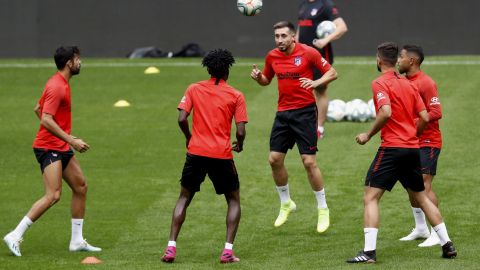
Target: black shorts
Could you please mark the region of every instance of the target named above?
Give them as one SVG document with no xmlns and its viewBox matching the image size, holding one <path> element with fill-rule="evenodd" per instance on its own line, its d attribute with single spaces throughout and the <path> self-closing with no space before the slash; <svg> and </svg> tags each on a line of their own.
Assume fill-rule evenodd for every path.
<svg viewBox="0 0 480 270">
<path fill-rule="evenodd" d="M 419 149 L 411 148 L 400 148 L 380 147 L 369 169 L 365 182 L 365 186 L 369 186 L 383 189 L 391 191 L 398 179 L 404 188 L 408 188 L 416 192 L 424 191 L 424 185 L 420 167 L 421 167 Z"/>
<path fill-rule="evenodd" d="M 440 153 L 441 150 L 439 148 L 431 147 L 421 147 L 420 150 L 421 170 L 422 174 L 435 175 L 436 175 L 437 164 Z"/>
<path fill-rule="evenodd" d="M 239 189 L 239 179 L 233 159 L 219 159 L 200 156 L 187 153 L 185 163 L 180 181 L 182 186 L 191 192 L 196 192 L 200 191 L 200 184 L 204 181 L 207 174 L 211 180 L 217 194 L 225 194 Z"/>
<path fill-rule="evenodd" d="M 34 148 L 33 150 L 37 160 L 39 162 L 41 171 L 43 175 L 44 170 L 46 167 L 54 162 L 61 160 L 62 166 L 62 170 L 64 170 L 67 166 L 70 160 L 74 155 L 74 153 L 71 149 L 67 151 L 63 151 L 51 150 L 40 148 Z"/>
<path fill-rule="evenodd" d="M 315 154 L 317 150 L 317 109 L 315 104 L 313 104 L 304 108 L 277 112 L 273 125 L 270 138 L 270 151 L 285 153 L 287 153 L 288 149 L 292 149 L 295 143 L 297 144 L 300 154 Z"/>
</svg>

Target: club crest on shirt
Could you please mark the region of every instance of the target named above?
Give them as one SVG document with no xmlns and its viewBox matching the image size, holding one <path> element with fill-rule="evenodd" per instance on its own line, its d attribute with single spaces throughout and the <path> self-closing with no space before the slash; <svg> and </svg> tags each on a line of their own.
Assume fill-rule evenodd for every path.
<svg viewBox="0 0 480 270">
<path fill-rule="evenodd" d="M 431 101 L 429 105 L 440 105 L 439 98 L 437 97 L 433 97 L 432 96 Z"/>
<path fill-rule="evenodd" d="M 298 56 L 294 58 L 294 63 L 296 66 L 300 66 L 302 62 L 301 57 L 302 56 Z"/>
<path fill-rule="evenodd" d="M 379 92 L 379 94 L 378 92 L 376 96 L 377 100 L 378 101 L 379 101 L 385 98 L 386 98 L 382 92 Z"/>
<path fill-rule="evenodd" d="M 319 9 L 314 8 L 316 9 L 312 9 L 311 12 L 311 16 L 315 16 L 317 14 L 318 10 Z"/>
</svg>

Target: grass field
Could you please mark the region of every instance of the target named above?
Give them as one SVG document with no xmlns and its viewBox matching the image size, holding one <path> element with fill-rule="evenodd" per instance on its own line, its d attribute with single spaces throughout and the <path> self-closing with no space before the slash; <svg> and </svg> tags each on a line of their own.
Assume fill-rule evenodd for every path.
<svg viewBox="0 0 480 270">
<path fill-rule="evenodd" d="M 371 123 L 327 123 L 326 138 L 319 142 L 318 163 L 326 181 L 327 201 L 331 211 L 331 228 L 323 235 L 316 234 L 316 204 L 296 149 L 288 153 L 286 163 L 290 176 L 291 194 L 299 209 L 280 229 L 272 227 L 279 205 L 267 159 L 269 134 L 275 111 L 277 98 L 276 81 L 267 87 L 259 87 L 249 77 L 251 63 L 263 63 L 262 59 L 240 59 L 231 72 L 230 84 L 244 92 L 250 117 L 244 151 L 234 156 L 241 179 L 242 217 L 235 245 L 235 253 L 242 259 L 239 264 L 224 266 L 217 263 L 224 243 L 226 206 L 224 198 L 215 194 L 211 184 L 208 180 L 194 199 L 178 241 L 177 259 L 173 265 L 162 264 L 160 257 L 168 239 L 171 213 L 179 192 L 179 179 L 185 156 L 184 138 L 177 126 L 177 105 L 189 83 L 207 78 L 207 72 L 199 66 L 200 59 L 172 60 L 121 60 L 83 59 L 81 75 L 72 79 L 73 134 L 84 139 L 92 146 L 86 154 L 77 154 L 89 184 L 89 191 L 84 234 L 88 241 L 105 249 L 98 256 L 105 263 L 88 269 L 200 269 L 222 268 L 243 269 L 361 269 L 368 267 L 379 269 L 478 269 L 479 235 L 478 206 L 480 202 L 478 183 L 479 161 L 478 92 L 480 85 L 480 57 L 437 57 L 424 64 L 424 70 L 437 81 L 444 114 L 441 124 L 444 142 L 434 189 L 440 200 L 442 213 L 459 253 L 456 260 L 440 259 L 440 248 L 417 248 L 418 242 L 401 242 L 397 239 L 407 234 L 414 224 L 406 193 L 399 185 L 383 198 L 381 206 L 382 221 L 377 246 L 378 263 L 372 266 L 347 264 L 343 262 L 363 247 L 362 203 L 363 179 L 379 144 L 378 136 L 364 147 L 354 143 L 354 136 L 368 128 Z M 30 146 L 40 124 L 32 111 L 46 81 L 55 71 L 52 60 L 0 60 L 0 236 L 13 229 L 43 191 L 41 176 Z M 22 248 L 23 257 L 13 257 L 4 245 L 0 245 L 0 269 L 85 269 L 79 262 L 89 253 L 69 253 L 68 248 L 70 233 L 70 189 L 65 185 L 61 201 L 51 209 L 26 233 Z M 336 67 L 341 77 L 329 87 L 329 97 L 349 100 L 354 98 L 371 99 L 370 81 L 378 76 L 373 58 L 338 58 Z M 162 71 L 155 75 L 144 75 L 143 71 L 148 64 L 156 65 Z M 112 103 L 124 98 L 133 105 L 128 108 L 114 108 Z"/>
</svg>

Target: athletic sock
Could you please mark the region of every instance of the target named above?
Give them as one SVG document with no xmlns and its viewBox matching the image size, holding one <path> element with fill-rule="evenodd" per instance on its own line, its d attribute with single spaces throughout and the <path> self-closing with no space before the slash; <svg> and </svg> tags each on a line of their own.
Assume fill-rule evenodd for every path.
<svg viewBox="0 0 480 270">
<path fill-rule="evenodd" d="M 283 204 L 289 201 L 290 200 L 289 189 L 288 184 L 284 186 L 276 186 L 276 188 L 280 198 L 281 204 Z"/>
<path fill-rule="evenodd" d="M 13 233 L 14 234 L 20 238 L 23 236 L 26 231 L 33 223 L 28 216 L 24 216 L 23 218 L 14 230 Z"/>
<path fill-rule="evenodd" d="M 231 250 L 233 250 L 233 244 L 231 243 L 226 242 L 225 245 L 224 249 Z"/>
<path fill-rule="evenodd" d="M 83 234 L 83 219 L 73 219 L 72 217 L 71 221 L 72 227 L 71 242 L 74 243 L 80 243 L 84 241 Z"/>
<path fill-rule="evenodd" d="M 421 208 L 412 207 L 412 210 L 415 221 L 415 229 L 418 231 L 428 231 L 427 223 L 426 222 L 425 215 Z"/>
<path fill-rule="evenodd" d="M 315 196 L 317 201 L 317 207 L 320 208 L 328 208 L 326 201 L 325 189 L 323 188 L 322 190 L 318 191 L 314 191 Z"/>
<path fill-rule="evenodd" d="M 437 234 L 440 240 L 440 242 L 442 246 L 446 243 L 450 241 L 451 241 L 448 235 L 447 229 L 445 223 L 443 222 L 433 227 L 434 230 Z"/>
<path fill-rule="evenodd" d="M 176 247 L 176 241 L 168 241 L 168 242 L 167 246 L 172 247 Z"/>
<path fill-rule="evenodd" d="M 365 242 L 364 251 L 371 251 L 376 250 L 376 243 L 378 231 L 378 228 L 364 228 L 364 232 Z"/>
</svg>

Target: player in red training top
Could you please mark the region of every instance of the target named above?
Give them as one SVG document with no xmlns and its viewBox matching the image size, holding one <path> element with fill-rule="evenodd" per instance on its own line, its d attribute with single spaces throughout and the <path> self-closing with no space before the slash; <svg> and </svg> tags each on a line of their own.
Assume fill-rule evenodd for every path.
<svg viewBox="0 0 480 270">
<path fill-rule="evenodd" d="M 442 110 L 438 95 L 438 91 L 435 82 L 421 70 L 420 65 L 422 64 L 424 57 L 423 49 L 419 46 L 415 45 L 404 45 L 401 51 L 398 60 L 399 73 L 405 73 L 407 77 L 418 89 L 421 97 L 426 107 L 429 117 L 429 122 L 422 134 L 420 136 L 420 155 L 422 175 L 426 193 L 429 199 L 438 207 L 438 199 L 432 189 L 432 183 L 433 179 L 436 174 L 437 163 L 442 145 L 442 139 L 439 127 L 439 120 L 442 116 Z M 423 238 L 428 238 L 418 246 L 422 247 L 427 247 L 440 244 L 440 240 L 432 227 L 429 233 L 424 213 L 411 195 L 410 200 L 415 221 L 415 227 L 410 234 L 399 240 L 408 241 Z"/>
<path fill-rule="evenodd" d="M 70 47 L 59 47 L 56 51 L 54 57 L 58 72 L 48 80 L 42 95 L 34 110 L 40 121 L 40 127 L 33 144 L 34 152 L 39 163 L 43 177 L 45 190 L 44 196 L 34 203 L 32 207 L 16 228 L 5 236 L 4 241 L 15 256 L 21 256 L 20 245 L 24 232 L 52 206 L 59 201 L 62 187 L 62 177 L 72 190 L 71 212 L 72 218 L 72 232 L 69 251 L 101 251 L 100 248 L 89 245 L 85 240 L 82 232 L 86 201 L 87 186 L 85 178 L 78 162 L 74 155 L 72 148 L 81 153 L 87 151 L 90 146 L 82 140 L 71 135 L 71 101 L 69 81 L 73 76 L 79 74 L 81 65 L 80 52 L 76 46 Z"/>
<path fill-rule="evenodd" d="M 318 50 L 327 61 L 329 64 L 333 65 L 334 58 L 333 53 L 332 42 L 341 38 L 348 30 L 346 23 L 341 16 L 338 9 L 332 0 L 301 0 L 300 2 L 298 14 L 298 22 L 297 41 L 310 46 Z M 318 133 L 320 139 L 324 136 L 324 127 L 328 106 L 327 86 L 316 87 L 313 93 L 315 94 L 318 112 Z M 316 30 L 319 24 L 324 21 L 332 21 L 336 27 L 334 32 L 322 38 L 317 37 Z M 313 78 L 317 79 L 321 77 L 320 70 L 314 69 Z"/>
<path fill-rule="evenodd" d="M 362 145 L 366 143 L 381 129 L 381 145 L 369 169 L 365 180 L 364 199 L 364 232 L 365 242 L 364 249 L 356 256 L 347 260 L 348 263 L 376 263 L 376 242 L 379 225 L 379 202 L 386 189 L 390 191 L 398 180 L 424 211 L 432 226 L 439 236 L 442 246 L 442 257 L 447 258 L 454 258 L 457 253 L 448 235 L 447 230 L 439 210 L 428 198 L 425 192 L 420 170 L 420 158 L 417 133 L 423 129 L 428 121 L 428 114 L 415 86 L 406 79 L 395 72 L 398 54 L 398 48 L 395 43 L 387 42 L 377 46 L 377 66 L 382 75 L 373 81 L 372 86 L 374 104 L 377 112 L 375 121 L 369 131 L 356 136 L 356 142 Z M 414 120 L 420 116 L 418 127 Z"/>
<path fill-rule="evenodd" d="M 279 227 L 286 222 L 290 213 L 296 209 L 296 205 L 290 197 L 288 183 L 288 175 L 284 162 L 287 151 L 297 144 L 298 149 L 311 186 L 317 199 L 318 217 L 317 230 L 320 234 L 329 228 L 329 210 L 326 202 L 323 178 L 316 162 L 317 140 L 317 109 L 312 89 L 329 83 L 337 78 L 336 72 L 317 50 L 306 45 L 295 42 L 295 27 L 291 22 L 282 21 L 274 25 L 274 35 L 277 48 L 270 51 L 266 57 L 266 63 L 262 73 L 255 64 L 250 76 L 262 86 L 269 85 L 275 74 L 278 80 L 278 109 L 271 132 L 269 161 L 272 169 L 272 173 L 281 202 L 279 214 L 274 224 L 275 227 Z M 313 81 L 313 68 L 320 70 L 324 76 Z"/>
<path fill-rule="evenodd" d="M 176 240 L 186 216 L 186 211 L 196 192 L 200 191 L 200 186 L 207 174 L 212 182 L 217 194 L 224 194 L 228 205 L 228 209 L 226 218 L 227 230 L 225 247 L 220 258 L 220 263 L 232 263 L 240 261 L 233 253 L 233 244 L 241 216 L 239 182 L 238 176 L 233 159 L 232 150 L 240 153 L 243 149 L 243 144 L 246 134 L 245 125 L 248 121 L 245 102 L 243 94 L 239 91 L 227 84 L 229 69 L 235 61 L 230 52 L 222 49 L 218 49 L 209 52 L 202 61 L 203 66 L 207 67 L 208 73 L 212 76 L 209 80 L 197 82 L 189 86 L 178 107 L 179 111 L 179 125 L 186 138 L 187 151 L 186 160 L 182 174 L 180 196 L 173 211 L 170 235 L 168 245 L 162 258 L 163 262 L 173 262 L 176 255 Z M 236 125 L 236 140 L 231 147 L 230 140 L 231 124 L 234 117 Z M 189 128 L 188 117 L 193 110 L 192 134 Z"/>
</svg>

